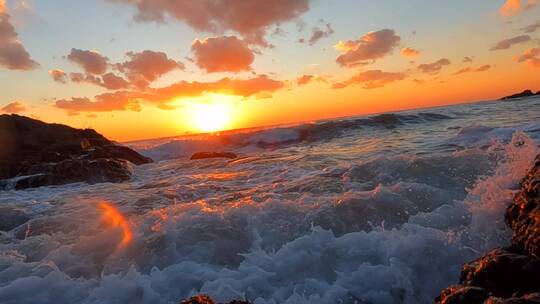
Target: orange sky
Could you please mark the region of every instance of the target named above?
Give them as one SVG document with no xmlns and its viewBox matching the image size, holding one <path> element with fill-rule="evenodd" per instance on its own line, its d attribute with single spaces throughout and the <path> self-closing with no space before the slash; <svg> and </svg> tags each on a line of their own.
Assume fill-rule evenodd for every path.
<svg viewBox="0 0 540 304">
<path fill-rule="evenodd" d="M 0 74 L 2 85 L 0 107 L 3 112 L 32 116 L 45 121 L 63 123 L 78 127 L 92 127 L 110 138 L 121 141 L 179 135 L 185 133 L 262 126 L 494 99 L 526 89 L 540 90 L 540 54 L 538 8 L 537 1 L 493 1 L 471 4 L 469 0 L 427 4 L 419 0 L 404 1 L 391 0 L 374 3 L 346 0 L 329 1 L 281 0 L 269 4 L 262 0 L 252 0 L 249 8 L 241 1 L 233 5 L 220 1 L 201 1 L 200 7 L 183 7 L 184 2 L 165 7 L 149 0 L 97 1 L 82 4 L 12 0 L 0 1 Z M 236 18 L 226 19 L 223 9 Z M 361 17 L 345 12 L 360 12 Z M 101 19 L 100 24 L 88 24 Z"/>
</svg>

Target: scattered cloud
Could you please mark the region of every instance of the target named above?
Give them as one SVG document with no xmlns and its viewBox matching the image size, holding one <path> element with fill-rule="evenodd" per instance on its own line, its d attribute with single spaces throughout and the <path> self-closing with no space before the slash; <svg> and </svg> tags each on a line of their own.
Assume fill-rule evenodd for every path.
<svg viewBox="0 0 540 304">
<path fill-rule="evenodd" d="M 405 47 L 407 48 L 403 48 L 400 53 L 401 53 L 402 56 L 409 58 L 414 58 L 420 55 L 420 51 L 417 50 L 409 47 Z"/>
<path fill-rule="evenodd" d="M 515 61 L 520 63 L 524 62 L 528 64 L 528 65 L 532 67 L 539 68 L 540 66 L 540 48 L 531 48 L 519 55 L 514 57 Z"/>
<path fill-rule="evenodd" d="M 327 83 L 327 81 L 324 77 L 316 75 L 305 75 L 307 74 L 299 76 L 296 80 L 296 84 L 299 86 L 306 85 L 315 81 L 318 82 Z"/>
<path fill-rule="evenodd" d="M 331 36 L 334 32 L 333 28 L 332 28 L 330 23 L 327 23 L 325 27 L 325 28 L 322 29 L 318 27 L 313 28 L 311 37 L 306 41 L 306 39 L 302 38 L 297 42 L 304 43 L 308 43 L 309 45 L 313 45 L 315 44 L 321 39 Z"/>
<path fill-rule="evenodd" d="M 22 44 L 18 39 L 18 35 L 10 20 L 10 16 L 7 11 L 5 0 L 0 0 L 0 65 L 8 69 L 26 71 L 36 69 L 40 65 L 32 59 Z"/>
<path fill-rule="evenodd" d="M 126 89 L 130 87 L 130 83 L 123 78 L 114 74 L 114 73 L 111 72 L 104 74 L 101 78 L 102 81 L 100 85 L 107 89 L 112 90 Z"/>
<path fill-rule="evenodd" d="M 2 112 L 10 114 L 17 114 L 25 111 L 26 109 L 26 107 L 22 102 L 16 101 L 13 102 L 8 104 L 0 109 Z"/>
<path fill-rule="evenodd" d="M 341 41 L 335 46 L 336 50 L 343 52 L 336 60 L 341 66 L 350 67 L 361 65 L 366 65 L 384 57 L 392 53 L 393 49 L 398 46 L 401 39 L 393 30 L 387 29 L 369 33 L 361 37 L 357 40 Z"/>
<path fill-rule="evenodd" d="M 246 42 L 234 36 L 225 36 L 221 37 L 208 38 L 201 40 L 195 40 L 192 45 L 192 51 L 195 56 L 195 62 L 198 67 L 209 73 L 222 72 L 238 72 L 251 70 L 251 65 L 254 60 L 254 54 Z"/>
<path fill-rule="evenodd" d="M 174 1 L 139 0 L 108 0 L 114 2 L 128 4 L 136 7 L 138 13 L 134 18 L 139 21 L 148 21 L 165 22 L 168 17 L 185 23 L 194 29 L 200 31 L 221 34 L 227 31 L 233 31 L 240 34 L 247 42 L 265 46 L 271 46 L 265 39 L 266 33 L 272 26 L 293 20 L 310 9 L 310 0 L 275 0 L 271 1 L 265 0 L 238 1 L 220 0 Z"/>
<path fill-rule="evenodd" d="M 284 87 L 285 83 L 281 81 L 271 79 L 265 75 L 259 75 L 255 77 L 247 79 L 236 79 L 224 78 L 220 80 L 212 82 L 192 82 L 182 81 L 166 87 L 158 88 L 147 88 L 143 90 L 123 91 L 98 95 L 92 99 L 75 97 L 70 99 L 62 99 L 55 102 L 56 107 L 67 111 L 69 115 L 76 115 L 82 112 L 97 112 L 120 111 L 140 111 L 141 107 L 139 103 L 144 102 L 154 104 L 160 108 L 166 110 L 175 109 L 179 99 L 191 97 L 198 97 L 210 92 L 235 95 L 243 97 L 251 97 L 256 98 L 260 95 L 274 92 Z"/>
<path fill-rule="evenodd" d="M 487 64 L 485 65 L 483 65 L 477 68 L 475 68 L 467 67 L 460 70 L 453 74 L 456 75 L 463 74 L 473 72 L 483 72 L 491 69 L 492 67 L 491 65 Z"/>
<path fill-rule="evenodd" d="M 530 25 L 523 28 L 521 29 L 526 33 L 533 33 L 538 29 L 540 28 L 540 21 L 538 21 L 535 23 Z"/>
<path fill-rule="evenodd" d="M 422 64 L 419 65 L 418 68 L 421 72 L 428 74 L 438 74 L 444 66 L 450 65 L 451 63 L 449 59 L 444 58 L 439 60 L 432 63 Z"/>
<path fill-rule="evenodd" d="M 58 69 L 48 70 L 49 75 L 53 78 L 54 81 L 61 83 L 66 84 L 68 79 L 66 72 L 65 72 L 62 70 Z"/>
<path fill-rule="evenodd" d="M 463 58 L 462 62 L 465 63 L 472 63 L 473 61 L 473 57 L 472 57 L 467 56 Z"/>
<path fill-rule="evenodd" d="M 506 17 L 513 16 L 525 10 L 528 10 L 533 8 L 537 6 L 540 2 L 540 1 L 536 0 L 507 0 L 499 10 L 499 12 L 501 15 Z"/>
<path fill-rule="evenodd" d="M 332 87 L 335 89 L 341 89 L 349 86 L 354 85 L 362 84 L 364 89 L 373 89 L 382 87 L 387 84 L 405 79 L 406 75 L 404 73 L 400 73 L 384 72 L 380 70 L 369 70 L 355 75 L 347 81 L 335 83 Z"/>
<path fill-rule="evenodd" d="M 99 52 L 91 50 L 83 50 L 72 48 L 70 53 L 67 57 L 67 59 L 76 64 L 82 67 L 87 74 L 98 75 L 104 74 L 106 72 L 108 65 L 108 57 L 102 56 Z"/>
<path fill-rule="evenodd" d="M 115 69 L 125 74 L 128 80 L 134 85 L 140 88 L 148 87 L 151 82 L 156 80 L 163 75 L 168 73 L 173 70 L 178 69 L 183 69 L 185 68 L 183 64 L 172 59 L 168 58 L 167 54 L 163 52 L 158 52 L 149 50 L 145 50 L 139 53 L 129 52 L 125 55 L 129 56 L 129 60 L 122 63 L 118 63 L 113 65 Z"/>
<path fill-rule="evenodd" d="M 130 110 L 133 111 L 140 111 L 140 105 L 136 98 L 133 98 L 130 92 L 120 91 L 118 92 L 110 93 L 106 93 L 98 95 L 92 100 L 88 98 L 80 98 L 76 97 L 69 99 L 60 99 L 55 102 L 56 107 L 67 111 L 69 115 L 76 115 L 82 112 L 99 112 L 122 111 Z"/>
<path fill-rule="evenodd" d="M 508 49 L 514 45 L 529 42 L 532 38 L 528 35 L 522 35 L 511 38 L 505 39 L 499 42 L 489 50 L 493 51 L 502 50 Z"/>
</svg>

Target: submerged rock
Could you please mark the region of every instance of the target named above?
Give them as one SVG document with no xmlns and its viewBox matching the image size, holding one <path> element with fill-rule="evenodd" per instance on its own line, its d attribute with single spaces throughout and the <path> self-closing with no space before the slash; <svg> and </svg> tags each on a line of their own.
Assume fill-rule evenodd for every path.
<svg viewBox="0 0 540 304">
<path fill-rule="evenodd" d="M 206 295 L 198 295 L 182 301 L 181 300 L 180 304 L 220 304 L 215 302 L 208 296 Z M 229 302 L 227 303 L 229 304 L 250 304 L 250 302 L 241 300 L 233 300 Z M 226 303 L 221 303 L 221 304 L 225 304 Z"/>
<path fill-rule="evenodd" d="M 506 222 L 513 231 L 512 246 L 491 251 L 475 261 L 464 265 L 461 273 L 460 284 L 443 290 L 440 296 L 435 299 L 435 303 L 488 303 L 497 304 L 540 303 L 540 180 L 540 154 L 536 159 L 534 166 L 528 173 L 521 184 L 521 190 L 514 198 L 513 204 L 509 206 L 505 215 Z"/>
<path fill-rule="evenodd" d="M 231 152 L 197 152 L 192 155 L 190 159 L 193 160 L 205 159 L 212 158 L 226 158 L 233 159 L 237 158 L 237 155 Z"/>
<path fill-rule="evenodd" d="M 153 162 L 148 158 L 143 156 L 129 148 L 117 145 L 95 131 L 90 129 L 81 130 L 58 124 L 48 124 L 31 118 L 15 115 L 0 115 L 0 141 L 2 145 L 0 152 L 0 189 L 20 189 L 52 185 L 58 185 L 77 182 L 97 183 L 102 182 L 121 182 L 129 179 L 133 172 L 128 162 L 138 165 Z"/>
<path fill-rule="evenodd" d="M 25 223 L 31 219 L 27 214 L 22 211 L 17 209 L 13 209 L 5 207 L 0 207 L 0 231 L 9 231 Z"/>
</svg>

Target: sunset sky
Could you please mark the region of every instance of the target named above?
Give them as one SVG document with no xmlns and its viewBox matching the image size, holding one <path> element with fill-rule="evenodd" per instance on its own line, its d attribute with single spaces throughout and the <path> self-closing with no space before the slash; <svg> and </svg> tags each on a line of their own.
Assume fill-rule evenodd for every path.
<svg viewBox="0 0 540 304">
<path fill-rule="evenodd" d="M 0 112 L 26 115 L 49 122 L 63 123 L 76 127 L 91 127 L 108 137 L 121 141 L 179 135 L 187 132 L 200 132 L 278 124 L 494 99 L 526 89 L 540 90 L 540 0 L 463 0 L 443 1 L 421 0 L 387 0 L 375 1 L 353 0 L 197 0 L 6 0 L 0 0 Z"/>
</svg>

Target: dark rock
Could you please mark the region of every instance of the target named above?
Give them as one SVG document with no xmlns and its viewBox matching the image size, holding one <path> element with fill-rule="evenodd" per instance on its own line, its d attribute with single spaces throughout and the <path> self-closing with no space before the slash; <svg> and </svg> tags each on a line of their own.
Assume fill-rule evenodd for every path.
<svg viewBox="0 0 540 304">
<path fill-rule="evenodd" d="M 540 154 L 536 159 L 534 166 L 521 183 L 521 189 L 514 198 L 513 202 L 508 208 L 505 215 L 505 221 L 512 230 L 512 246 L 502 249 L 495 249 L 475 261 L 464 265 L 461 275 L 461 285 L 451 287 L 446 289 L 435 299 L 435 303 L 468 303 L 517 304 L 540 303 L 540 183 Z"/>
<path fill-rule="evenodd" d="M 229 152 L 197 152 L 192 155 L 190 159 L 193 160 L 205 159 L 212 158 L 226 158 L 233 159 L 237 158 L 237 155 L 233 153 Z"/>
<path fill-rule="evenodd" d="M 524 90 L 526 91 L 501 98 L 501 100 L 506 100 L 522 98 L 531 97 L 531 96 L 540 95 L 539 92 L 535 94 L 535 93 L 530 90 Z"/>
<path fill-rule="evenodd" d="M 456 285 L 448 288 L 442 291 L 441 295 L 435 299 L 435 304 L 477 304 L 482 303 L 489 297 L 489 293 L 485 289 L 477 287 L 473 287 L 460 285 Z"/>
<path fill-rule="evenodd" d="M 217 303 L 213 301 L 209 296 L 205 295 L 199 295 L 192 297 L 189 299 L 181 301 L 180 304 L 213 304 Z M 233 300 L 229 302 L 227 303 L 229 304 L 250 304 L 250 302 L 241 300 Z"/>
<path fill-rule="evenodd" d="M 477 260 L 464 265 L 461 275 L 461 284 L 468 286 L 476 286 L 484 288 L 494 296 L 506 298 L 511 297 L 514 293 L 525 294 L 533 292 L 539 289 L 540 275 L 540 260 L 529 256 L 513 253 L 505 249 L 495 249 Z"/>
<path fill-rule="evenodd" d="M 29 216 L 21 210 L 13 209 L 5 207 L 0 207 L 0 231 L 9 231 L 25 223 L 30 220 Z"/>
<path fill-rule="evenodd" d="M 90 129 L 81 130 L 58 124 L 48 124 L 40 121 L 17 115 L 0 115 L 0 142 L 3 146 L 0 150 L 0 189 L 13 188 L 18 189 L 76 182 L 87 182 L 91 183 L 106 182 L 120 182 L 129 179 L 131 172 L 126 160 L 138 166 L 153 161 L 126 147 L 116 145 L 95 131 Z"/>
<path fill-rule="evenodd" d="M 521 184 L 521 191 L 515 196 L 513 204 L 508 208 L 505 217 L 506 222 L 512 230 L 513 234 L 512 241 L 518 248 L 536 257 L 540 257 L 540 157 L 537 157 L 534 168 L 530 171 Z"/>
</svg>

